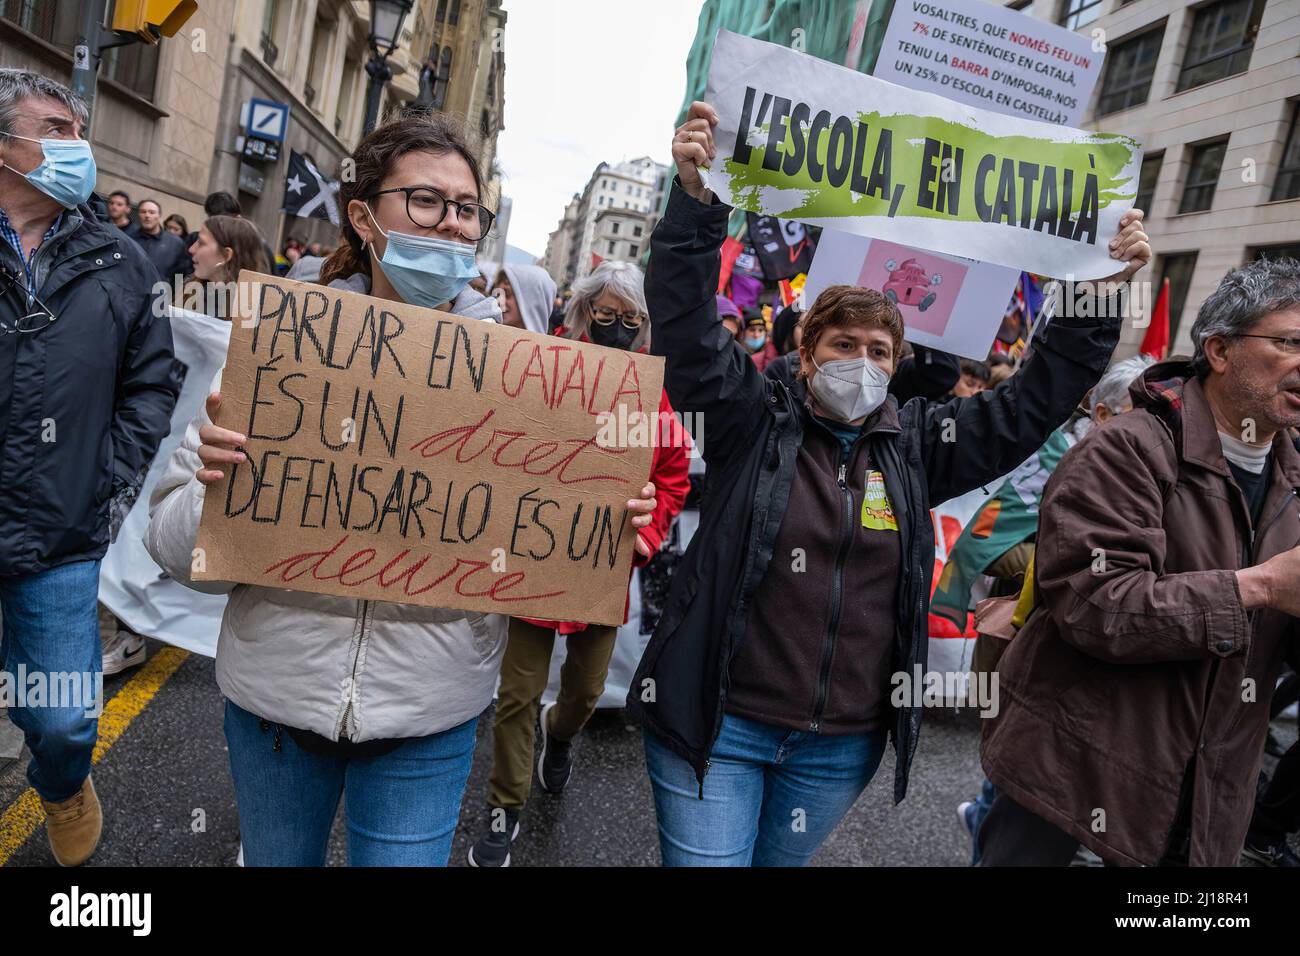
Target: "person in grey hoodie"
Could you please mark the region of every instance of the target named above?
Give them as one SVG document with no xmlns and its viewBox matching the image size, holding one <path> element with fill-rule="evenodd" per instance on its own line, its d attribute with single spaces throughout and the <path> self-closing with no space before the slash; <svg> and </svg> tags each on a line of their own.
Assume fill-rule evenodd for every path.
<svg viewBox="0 0 1300 956">
<path fill-rule="evenodd" d="M 223 477 L 224 469 L 245 460 L 242 435 L 212 424 L 222 398 L 217 383 L 205 410 L 191 426 L 154 491 L 146 544 L 165 572 L 199 590 L 230 593 L 217 646 L 216 675 L 225 700 L 225 726 L 246 865 L 323 865 L 333 819 L 344 795 L 351 865 L 446 865 L 470 768 L 478 716 L 490 704 L 504 647 L 506 623 L 499 615 L 405 605 L 228 583 L 191 580 L 191 561 L 207 486 Z M 445 119 L 404 118 L 377 128 L 355 150 L 356 177 L 341 188 L 342 242 L 322 268 L 319 281 L 327 286 L 488 320 L 499 315 L 496 303 L 467 287 L 474 246 L 490 229 L 494 214 L 478 202 L 483 183 L 474 154 Z M 444 246 L 399 259 L 391 254 L 392 242 L 416 248 L 429 237 L 466 245 L 469 268 Z M 638 528 L 648 525 L 655 504 L 651 487 L 629 509 Z"/>
<path fill-rule="evenodd" d="M 556 284 L 549 274 L 541 267 L 533 265 L 504 265 L 497 276 L 493 291 L 501 307 L 504 324 L 540 334 L 547 334 L 556 293 Z"/>
</svg>

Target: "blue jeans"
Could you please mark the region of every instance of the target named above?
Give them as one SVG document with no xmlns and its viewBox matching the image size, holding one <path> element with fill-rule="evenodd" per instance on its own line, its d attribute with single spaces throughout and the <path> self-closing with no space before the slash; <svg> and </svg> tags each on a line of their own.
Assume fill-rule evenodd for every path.
<svg viewBox="0 0 1300 956">
<path fill-rule="evenodd" d="M 366 758 L 338 758 L 309 753 L 298 746 L 287 731 L 280 734 L 281 751 L 274 751 L 275 728 L 261 730 L 262 719 L 227 700 L 224 724 L 237 803 L 246 866 L 324 866 L 331 827 L 341 799 L 344 795 L 350 866 L 446 866 L 474 751 L 477 717 L 441 733 L 407 740 L 390 753 Z"/>
<path fill-rule="evenodd" d="M 96 609 L 100 561 L 74 562 L 32 574 L 0 578 L 0 616 L 4 621 L 0 645 L 0 667 L 6 675 L 3 679 L 13 695 L 8 716 L 23 733 L 32 758 L 27 771 L 28 782 L 42 798 L 55 803 L 69 799 L 79 791 L 90 771 L 98 724 L 98 704 L 102 704 L 102 655 Z M 45 692 L 38 705 L 34 693 L 29 706 L 12 706 L 24 702 L 17 697 L 20 684 L 27 693 L 36 689 L 33 679 L 38 673 Z M 54 692 L 60 685 L 71 693 Z"/>
<path fill-rule="evenodd" d="M 974 801 L 973 814 L 971 825 L 973 849 L 971 866 L 978 866 L 980 861 L 980 849 L 978 839 L 979 828 L 987 816 L 998 793 L 996 787 L 986 778 L 982 784 L 980 793 Z"/>
<path fill-rule="evenodd" d="M 885 750 L 887 731 L 856 735 L 827 735 L 789 730 L 726 714 L 711 756 L 711 765 L 704 782 L 703 797 L 693 768 L 648 731 L 644 734 L 647 765 L 654 792 L 663 865 L 670 866 L 804 866 L 856 800 L 874 774 Z"/>
</svg>

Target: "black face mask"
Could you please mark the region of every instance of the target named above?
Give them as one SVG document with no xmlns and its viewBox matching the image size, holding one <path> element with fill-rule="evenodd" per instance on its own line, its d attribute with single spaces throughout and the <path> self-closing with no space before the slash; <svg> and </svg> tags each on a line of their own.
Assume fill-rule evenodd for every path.
<svg viewBox="0 0 1300 956">
<path fill-rule="evenodd" d="M 608 325 L 602 325 L 592 320 L 589 324 L 588 333 L 592 342 L 599 345 L 624 350 L 628 350 L 639 332 L 640 328 L 629 328 L 620 321 L 615 321 Z"/>
</svg>

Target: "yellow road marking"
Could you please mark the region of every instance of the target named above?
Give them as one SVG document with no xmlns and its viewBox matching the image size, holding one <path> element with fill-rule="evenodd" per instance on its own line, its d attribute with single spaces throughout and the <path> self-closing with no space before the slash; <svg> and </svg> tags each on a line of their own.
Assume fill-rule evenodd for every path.
<svg viewBox="0 0 1300 956">
<path fill-rule="evenodd" d="M 189 657 L 189 652 L 176 647 L 164 647 L 155 653 L 129 681 L 105 705 L 98 724 L 98 737 L 91 762 L 96 765 L 177 669 Z M 38 794 L 29 787 L 0 814 L 0 866 L 5 866 L 10 858 L 45 821 L 45 815 Z"/>
</svg>

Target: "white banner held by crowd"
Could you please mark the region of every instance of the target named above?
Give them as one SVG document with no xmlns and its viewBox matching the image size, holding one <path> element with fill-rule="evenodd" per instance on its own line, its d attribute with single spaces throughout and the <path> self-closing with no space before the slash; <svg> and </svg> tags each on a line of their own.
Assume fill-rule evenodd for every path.
<svg viewBox="0 0 1300 956">
<path fill-rule="evenodd" d="M 170 308 L 169 312 L 176 360 L 185 369 L 181 391 L 172 416 L 170 432 L 160 444 L 135 503 L 101 564 L 99 600 L 134 632 L 210 657 L 215 656 L 217 638 L 228 595 L 200 593 L 166 576 L 145 549 L 144 537 L 149 521 L 149 498 L 170 456 L 183 439 L 188 426 L 204 406 L 212 380 L 226 359 L 231 323 L 189 310 Z"/>
<path fill-rule="evenodd" d="M 1006 116 L 863 75 L 783 47 L 720 30 L 714 49 L 706 97 L 721 117 L 715 134 L 718 153 L 707 175 L 708 184 L 724 202 L 743 209 L 1053 276 L 1096 279 L 1117 271 L 1107 247 L 1135 196 L 1142 150 L 1130 137 L 1077 130 Z"/>
<path fill-rule="evenodd" d="M 948 0 L 943 7 L 920 0 L 895 5 L 873 75 L 909 88 L 940 93 L 958 101 L 1002 113 L 1070 125 L 1079 122 L 1101 71 L 1104 52 L 1092 52 L 1090 40 L 1057 26 L 981 0 Z M 828 285 L 844 283 L 892 290 L 904 318 L 907 340 L 982 361 L 1003 319 L 995 304 L 1007 301 L 1014 291 L 1018 270 L 983 262 L 952 260 L 969 268 L 945 270 L 935 260 L 946 258 L 924 250 L 891 248 L 883 264 L 898 263 L 897 271 L 882 272 L 880 249 L 887 244 L 834 230 L 825 230 L 808 279 L 809 302 Z M 990 291 L 988 300 L 958 293 L 977 286 Z M 1002 87 L 995 97 L 987 80 Z M 963 280 L 955 285 L 946 276 L 956 274 Z"/>
</svg>

